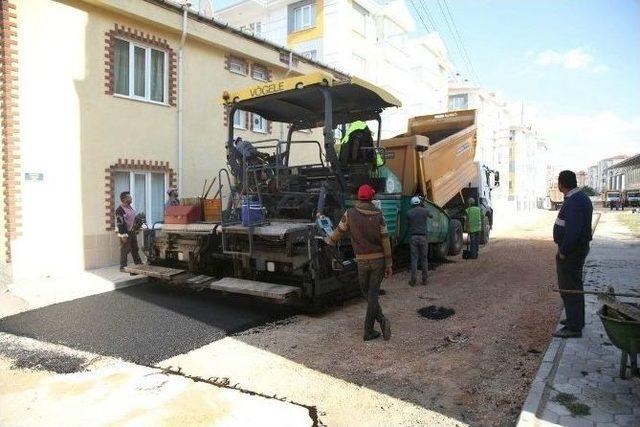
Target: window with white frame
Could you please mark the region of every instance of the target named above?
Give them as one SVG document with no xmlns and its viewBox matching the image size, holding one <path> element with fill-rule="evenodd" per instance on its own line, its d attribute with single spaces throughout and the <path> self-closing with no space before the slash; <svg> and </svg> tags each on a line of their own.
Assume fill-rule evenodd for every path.
<svg viewBox="0 0 640 427">
<path fill-rule="evenodd" d="M 233 124 L 234 128 L 239 129 L 247 129 L 246 122 L 246 118 L 247 114 L 244 111 L 236 110 L 233 117 Z"/>
<path fill-rule="evenodd" d="M 247 76 L 246 75 L 248 74 L 247 65 L 246 61 L 240 58 L 235 57 L 231 56 L 233 57 L 229 57 L 229 70 L 234 73 Z"/>
<path fill-rule="evenodd" d="M 167 180 L 167 174 L 162 172 L 156 172 L 136 170 L 129 171 L 125 170 L 113 172 L 114 184 L 114 206 L 119 206 L 121 202 L 120 197 L 121 192 L 125 191 L 129 191 L 133 199 L 133 207 L 139 213 L 145 212 L 148 225 L 163 220 L 164 216 L 164 209 Z"/>
<path fill-rule="evenodd" d="M 449 96 L 449 111 L 456 110 L 463 110 L 468 108 L 468 94 L 458 94 Z"/>
<path fill-rule="evenodd" d="M 240 26 L 240 30 L 256 36 L 261 36 L 262 34 L 262 26 L 260 21 L 256 21 L 258 22 L 254 22 L 247 24 L 249 25 L 244 25 Z"/>
<path fill-rule="evenodd" d="M 305 0 L 288 5 L 288 30 L 289 34 L 299 31 L 314 27 L 316 24 L 316 4 L 314 0 Z"/>
<path fill-rule="evenodd" d="M 264 118 L 259 115 L 255 114 L 252 114 L 252 130 L 255 132 L 263 133 L 267 133 L 268 131 L 268 126 L 267 122 Z"/>
<path fill-rule="evenodd" d="M 167 69 L 168 64 L 166 52 L 141 44 L 123 39 L 116 38 L 114 49 L 114 90 L 116 94 L 138 99 L 162 103 L 167 103 L 168 74 Z"/>
<path fill-rule="evenodd" d="M 354 27 L 353 28 L 359 33 L 364 36 L 366 36 L 366 27 L 367 19 L 369 14 L 367 10 L 358 4 L 354 2 L 353 5 L 352 11 Z"/>
<path fill-rule="evenodd" d="M 311 60 L 316 60 L 317 58 L 317 50 L 315 49 L 311 50 L 310 50 L 302 52 L 301 55 Z"/>
<path fill-rule="evenodd" d="M 268 79 L 268 73 L 267 68 L 263 66 L 258 64 L 253 64 L 252 66 L 251 73 L 251 77 L 254 79 L 262 81 L 267 81 Z"/>
</svg>

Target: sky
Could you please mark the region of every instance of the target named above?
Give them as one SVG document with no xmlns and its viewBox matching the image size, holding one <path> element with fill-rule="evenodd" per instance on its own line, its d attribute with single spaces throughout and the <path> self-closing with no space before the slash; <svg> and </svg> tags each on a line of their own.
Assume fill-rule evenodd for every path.
<svg viewBox="0 0 640 427">
<path fill-rule="evenodd" d="M 434 26 L 444 39 L 455 66 L 472 81 L 476 81 L 474 74 L 461 58 L 461 54 L 451 33 L 459 32 L 465 49 L 482 88 L 500 93 L 508 101 L 525 103 L 527 116 L 547 142 L 555 163 L 558 168 L 585 169 L 598 160 L 620 154 L 640 154 L 640 0 L 405 0 L 408 8 L 414 17 L 418 34 L 425 31 L 422 21 L 432 30 Z M 214 7 L 218 9 L 237 2 L 237 0 L 214 0 Z M 450 30 L 443 17 L 448 7 L 455 24 Z"/>
<path fill-rule="evenodd" d="M 446 42 L 450 56 L 462 71 L 466 71 L 450 32 L 443 19 L 440 4 L 445 11 L 448 5 L 469 57 L 483 88 L 499 91 L 508 101 L 524 101 L 527 114 L 547 141 L 557 166 L 561 168 L 584 169 L 602 158 L 620 154 L 640 154 L 640 1 L 634 0 L 447 0 L 423 0 L 423 5 L 413 0 L 427 25 L 432 26 L 424 12 L 424 5 Z M 412 4 L 407 0 L 409 8 L 416 17 Z"/>
</svg>

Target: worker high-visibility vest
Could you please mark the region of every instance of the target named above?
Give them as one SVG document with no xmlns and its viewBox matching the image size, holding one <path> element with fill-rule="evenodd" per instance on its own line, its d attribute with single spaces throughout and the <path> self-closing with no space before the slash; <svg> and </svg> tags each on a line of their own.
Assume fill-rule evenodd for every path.
<svg viewBox="0 0 640 427">
<path fill-rule="evenodd" d="M 481 217 L 481 212 L 479 207 L 475 206 L 471 206 L 465 210 L 467 218 L 467 231 L 471 233 L 480 232 L 482 228 Z"/>
<path fill-rule="evenodd" d="M 359 130 L 369 129 L 367 125 L 364 121 L 356 121 L 349 124 L 347 131 L 341 140 L 341 146 L 347 143 L 352 132 Z M 384 160 L 380 153 L 376 151 L 376 159 L 375 159 L 377 167 L 384 165 Z"/>
</svg>

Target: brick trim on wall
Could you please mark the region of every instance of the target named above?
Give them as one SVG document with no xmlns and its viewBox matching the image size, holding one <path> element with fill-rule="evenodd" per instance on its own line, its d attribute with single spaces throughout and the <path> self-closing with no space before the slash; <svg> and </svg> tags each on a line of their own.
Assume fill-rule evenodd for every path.
<svg viewBox="0 0 640 427">
<path fill-rule="evenodd" d="M 105 215 L 106 231 L 111 231 L 115 230 L 115 197 L 114 190 L 115 192 L 114 172 L 119 171 L 135 171 L 135 170 L 168 173 L 169 186 L 176 186 L 177 182 L 177 176 L 174 171 L 169 165 L 169 162 L 125 159 L 118 159 L 118 162 L 105 169 Z"/>
<path fill-rule="evenodd" d="M 0 121 L 2 136 L 2 161 L 4 210 L 5 224 L 4 228 L 6 261 L 11 263 L 11 241 L 20 235 L 21 219 L 20 190 L 19 122 L 18 109 L 18 73 L 17 16 L 15 4 L 5 0 L 1 0 L 0 5 Z"/>
<path fill-rule="evenodd" d="M 168 104 L 172 106 L 176 106 L 176 99 L 177 90 L 176 86 L 177 72 L 176 56 L 175 51 L 171 48 L 166 39 L 160 38 L 129 27 L 121 26 L 115 23 L 115 28 L 105 33 L 105 94 L 110 95 L 114 95 L 114 79 L 115 57 L 114 47 L 116 38 L 119 37 L 136 41 L 152 47 L 155 47 L 166 52 L 169 60 L 168 69 Z"/>
</svg>

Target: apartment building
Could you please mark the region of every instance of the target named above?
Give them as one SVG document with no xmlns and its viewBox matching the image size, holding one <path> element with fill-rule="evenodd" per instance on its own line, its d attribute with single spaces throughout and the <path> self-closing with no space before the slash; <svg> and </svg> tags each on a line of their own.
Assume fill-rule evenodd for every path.
<svg viewBox="0 0 640 427">
<path fill-rule="evenodd" d="M 607 187 L 608 189 L 621 191 L 626 190 L 640 190 L 640 154 L 637 154 L 612 165 L 607 169 L 608 182 Z"/>
<path fill-rule="evenodd" d="M 607 181 L 606 186 L 607 189 L 620 191 L 630 189 L 640 189 L 640 154 L 626 158 L 618 162 L 613 164 L 606 169 L 605 173 Z"/>
<path fill-rule="evenodd" d="M 497 208 L 506 211 L 528 211 L 541 207 L 544 199 L 547 195 L 549 184 L 554 179 L 549 150 L 545 140 L 530 126 L 519 125 L 510 127 L 496 132 L 494 151 L 494 168 L 500 172 L 501 180 L 501 186 L 493 192 Z"/>
<path fill-rule="evenodd" d="M 61 275 L 117 263 L 119 245 L 114 229 L 114 213 L 120 191 L 131 190 L 137 210 L 146 212 L 149 223 L 162 219 L 167 187 L 178 184 L 183 197 L 199 194 L 205 178 L 211 179 L 226 163 L 225 147 L 227 119 L 222 103 L 222 92 L 292 75 L 323 71 L 345 76 L 338 72 L 295 53 L 190 11 L 187 15 L 173 2 L 158 0 L 137 1 L 33 0 L 25 1 L 1 1 L 0 16 L 2 23 L 0 92 L 6 101 L 0 105 L 2 128 L 2 167 L 0 223 L 0 286 L 24 278 Z M 283 137 L 285 125 L 242 112 L 232 119 L 242 138 L 252 140 Z M 304 134 L 298 137 L 308 139 L 316 135 Z"/>
<path fill-rule="evenodd" d="M 577 173 L 576 171 L 577 183 L 578 187 L 582 188 L 588 185 L 588 176 L 586 171 L 578 171 Z"/>
<path fill-rule="evenodd" d="M 605 190 L 609 189 L 609 183 L 611 176 L 612 172 L 607 170 L 614 164 L 626 159 L 628 157 L 625 155 L 619 155 L 599 160 L 594 171 L 594 181 L 596 185 L 594 189 L 599 193 Z"/>
<path fill-rule="evenodd" d="M 599 179 L 598 178 L 598 166 L 597 164 L 595 165 L 589 166 L 587 170 L 587 180 L 588 184 L 587 185 L 597 191 Z"/>
<path fill-rule="evenodd" d="M 384 4 L 371 0 L 298 0 L 244 0 L 233 6 L 217 11 L 216 16 L 233 26 L 289 48 L 298 53 L 367 80 L 385 89 L 402 101 L 404 107 L 400 110 L 388 110 L 383 115 L 383 137 L 393 136 L 406 131 L 407 119 L 415 115 L 436 113 L 447 110 L 447 96 L 448 76 L 452 67 L 443 42 L 437 33 L 415 36 L 416 24 L 404 0 L 397 0 Z"/>
</svg>

